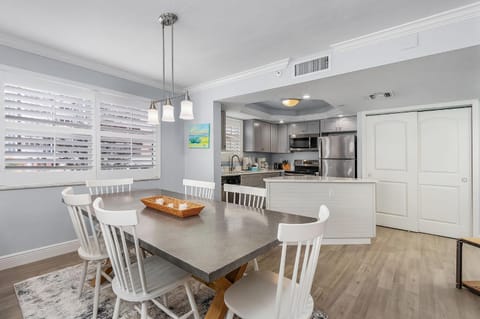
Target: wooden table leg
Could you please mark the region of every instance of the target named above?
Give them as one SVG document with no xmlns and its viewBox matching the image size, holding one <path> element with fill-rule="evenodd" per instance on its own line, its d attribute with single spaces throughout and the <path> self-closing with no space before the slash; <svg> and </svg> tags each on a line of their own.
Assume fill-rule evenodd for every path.
<svg viewBox="0 0 480 319">
<path fill-rule="evenodd" d="M 224 319 L 228 309 L 227 308 L 224 302 L 224 294 L 227 289 L 234 283 L 243 277 L 248 264 L 245 264 L 231 272 L 224 277 L 220 278 L 212 283 L 206 283 L 209 287 L 215 290 L 215 296 L 211 304 L 205 317 L 205 319 Z"/>
</svg>

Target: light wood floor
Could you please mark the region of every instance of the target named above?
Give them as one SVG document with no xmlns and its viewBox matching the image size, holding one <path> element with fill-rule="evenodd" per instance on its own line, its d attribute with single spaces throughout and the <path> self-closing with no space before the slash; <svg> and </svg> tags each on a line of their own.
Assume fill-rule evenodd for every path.
<svg viewBox="0 0 480 319">
<path fill-rule="evenodd" d="M 377 237 L 371 245 L 343 246 L 323 246 L 312 292 L 315 300 L 316 307 L 327 312 L 332 319 L 358 319 L 362 318 L 395 319 L 417 318 L 426 319 L 480 319 L 480 298 L 464 289 L 458 291 L 455 287 L 455 240 L 441 237 L 377 227 Z M 13 283 L 41 274 L 79 263 L 76 252 L 0 272 L 0 318 L 20 319 L 21 315 L 13 289 Z M 464 245 L 464 279 L 480 279 L 480 250 Z M 274 249 L 268 254 L 259 258 L 260 268 L 277 271 L 280 249 Z"/>
</svg>

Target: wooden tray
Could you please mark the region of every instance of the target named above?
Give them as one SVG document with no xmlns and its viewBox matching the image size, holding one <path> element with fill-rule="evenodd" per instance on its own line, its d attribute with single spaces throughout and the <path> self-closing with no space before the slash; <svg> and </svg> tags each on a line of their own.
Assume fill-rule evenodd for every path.
<svg viewBox="0 0 480 319">
<path fill-rule="evenodd" d="M 167 196 L 159 195 L 157 196 L 148 197 L 140 199 L 144 205 L 153 209 L 182 218 L 198 215 L 205 206 L 185 200 L 182 200 Z M 183 210 L 178 209 L 180 204 L 187 204 L 187 208 Z M 164 200 L 164 204 L 159 204 L 155 201 L 161 198 Z M 172 208 L 167 205 L 173 203 L 174 207 Z"/>
</svg>

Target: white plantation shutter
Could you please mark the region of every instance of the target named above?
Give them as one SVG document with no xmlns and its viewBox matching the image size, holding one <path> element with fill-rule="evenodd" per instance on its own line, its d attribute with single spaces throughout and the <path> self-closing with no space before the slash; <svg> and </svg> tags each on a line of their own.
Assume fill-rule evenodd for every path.
<svg viewBox="0 0 480 319">
<path fill-rule="evenodd" d="M 59 126 L 75 128 L 81 128 L 88 129 L 92 127 L 92 121 L 93 117 L 92 110 L 92 101 L 90 100 L 75 96 L 71 96 L 57 92 L 48 91 L 29 88 L 24 86 L 4 84 L 4 115 L 7 122 L 29 125 L 42 125 L 59 127 Z"/>
<path fill-rule="evenodd" d="M 156 172 L 157 162 L 157 127 L 148 123 L 148 110 L 144 103 L 140 104 L 136 103 L 127 99 L 121 99 L 104 95 L 99 102 L 100 110 L 100 151 L 101 155 L 100 164 L 100 168 L 102 172 L 109 171 L 118 171 L 111 174 L 127 170 L 133 174 L 151 174 L 149 178 L 158 176 Z"/>
<path fill-rule="evenodd" d="M 65 170 L 88 170 L 92 168 L 92 135 L 68 134 L 36 133 L 34 132 L 7 129 L 5 136 L 5 170 L 42 170 L 46 169 Z"/>
<path fill-rule="evenodd" d="M 102 170 L 115 169 L 140 169 L 153 168 L 155 164 L 155 146 L 153 140 L 145 140 L 134 138 L 124 138 L 102 137 L 101 142 L 101 166 Z"/>
<path fill-rule="evenodd" d="M 129 177 L 136 179 L 159 178 L 159 126 L 148 125 L 147 119 L 148 101 L 142 98 L 121 94 L 116 95 L 100 93 L 101 90 L 95 90 L 53 78 L 12 71 L 0 71 L 0 187 L 18 186 L 22 187 L 61 184 L 83 183 L 87 179 Z"/>
<path fill-rule="evenodd" d="M 94 154 L 93 150 L 94 116 L 94 95 L 89 91 L 79 87 L 48 81 L 40 81 L 30 78 L 21 78 L 8 74 L 3 74 L 4 80 L 0 82 L 2 110 L 0 114 L 2 123 L 0 131 L 2 140 L 0 150 L 2 157 L 0 161 L 1 185 L 9 185 L 24 186 L 54 183 L 79 182 L 94 174 Z"/>
<path fill-rule="evenodd" d="M 226 142 L 226 151 L 231 152 L 243 152 L 243 125 L 242 121 L 230 118 L 226 118 L 225 134 Z"/>
<path fill-rule="evenodd" d="M 155 130 L 154 126 L 148 124 L 148 111 L 146 107 L 142 109 L 135 107 L 103 102 L 100 102 L 101 131 L 112 132 L 117 132 L 133 134 L 149 135 L 152 136 Z"/>
</svg>

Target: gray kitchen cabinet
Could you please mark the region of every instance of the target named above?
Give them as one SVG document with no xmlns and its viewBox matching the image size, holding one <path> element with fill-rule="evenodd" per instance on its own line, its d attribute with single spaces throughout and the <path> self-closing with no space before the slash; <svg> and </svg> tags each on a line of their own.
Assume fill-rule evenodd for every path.
<svg viewBox="0 0 480 319">
<path fill-rule="evenodd" d="M 281 124 L 277 125 L 278 129 L 277 130 L 276 151 L 278 153 L 289 153 L 290 151 L 289 138 L 288 129 L 288 125 L 286 124 Z M 272 143 L 274 143 L 273 137 L 272 139 Z"/>
<path fill-rule="evenodd" d="M 254 120 L 244 120 L 244 152 L 270 152 L 271 148 L 271 125 L 265 122 Z"/>
<path fill-rule="evenodd" d="M 298 135 L 305 134 L 305 133 L 307 130 L 307 126 L 306 122 L 298 122 L 296 123 L 292 123 L 288 124 L 288 131 L 289 135 Z"/>
<path fill-rule="evenodd" d="M 265 178 L 281 176 L 281 172 L 274 172 L 262 173 L 260 172 L 258 173 L 241 175 L 241 185 L 253 187 L 256 187 L 265 188 L 265 182 L 262 180 Z"/>
<path fill-rule="evenodd" d="M 335 118 L 330 118 L 322 120 L 321 121 L 322 134 L 323 133 L 346 132 L 355 131 L 357 130 L 357 120 L 356 116 L 351 116 L 347 117 Z"/>
<path fill-rule="evenodd" d="M 271 147 L 270 152 L 273 153 L 289 153 L 289 142 L 288 129 L 288 125 L 284 124 L 271 124 Z"/>
<path fill-rule="evenodd" d="M 310 121 L 306 122 L 289 123 L 288 133 L 289 135 L 293 135 L 314 134 L 319 134 L 320 132 L 320 122 L 318 121 Z"/>
<path fill-rule="evenodd" d="M 320 121 L 308 121 L 310 122 L 306 122 L 307 126 L 307 130 L 306 134 L 320 134 Z"/>
<path fill-rule="evenodd" d="M 270 144 L 271 145 L 270 149 L 271 153 L 277 153 L 279 152 L 278 145 L 278 132 L 279 128 L 278 125 L 274 124 L 272 124 L 270 125 L 271 129 L 271 133 Z"/>
</svg>

